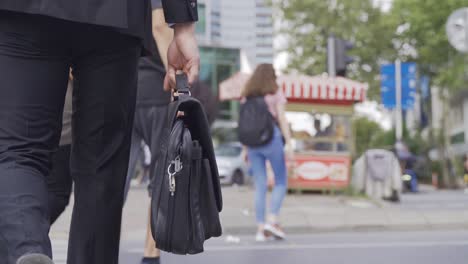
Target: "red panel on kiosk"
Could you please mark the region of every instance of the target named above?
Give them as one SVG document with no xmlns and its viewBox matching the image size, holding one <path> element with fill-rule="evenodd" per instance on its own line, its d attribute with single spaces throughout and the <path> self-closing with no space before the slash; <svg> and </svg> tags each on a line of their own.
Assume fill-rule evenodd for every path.
<svg viewBox="0 0 468 264">
<path fill-rule="evenodd" d="M 316 155 L 296 155 L 292 164 L 290 163 L 288 167 L 293 168 L 289 172 L 289 188 L 296 189 L 323 189 L 344 188 L 348 186 L 351 161 L 349 157 L 329 156 L 323 156 L 318 154 Z"/>
</svg>

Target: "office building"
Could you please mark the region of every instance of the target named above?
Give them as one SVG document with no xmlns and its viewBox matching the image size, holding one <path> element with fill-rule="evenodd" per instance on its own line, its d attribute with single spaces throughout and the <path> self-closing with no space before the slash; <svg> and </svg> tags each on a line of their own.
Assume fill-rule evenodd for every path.
<svg viewBox="0 0 468 264">
<path fill-rule="evenodd" d="M 261 63 L 273 63 L 274 56 L 273 41 L 273 37 L 274 33 L 273 29 L 272 8 L 267 5 L 265 0 L 201 0 L 199 12 L 206 16 L 201 19 L 197 28 L 200 44 L 205 45 L 239 49 L 244 52 L 249 63 L 252 68 Z"/>
</svg>

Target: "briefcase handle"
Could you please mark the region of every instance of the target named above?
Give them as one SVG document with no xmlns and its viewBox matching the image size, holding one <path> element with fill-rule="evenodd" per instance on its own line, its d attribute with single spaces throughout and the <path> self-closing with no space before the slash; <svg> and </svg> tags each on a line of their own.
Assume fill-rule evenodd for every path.
<svg viewBox="0 0 468 264">
<path fill-rule="evenodd" d="M 182 95 L 187 96 L 191 96 L 190 86 L 189 85 L 187 75 L 184 73 L 180 73 L 182 74 L 176 74 L 176 88 L 174 92 L 178 93 L 180 97 Z"/>
</svg>

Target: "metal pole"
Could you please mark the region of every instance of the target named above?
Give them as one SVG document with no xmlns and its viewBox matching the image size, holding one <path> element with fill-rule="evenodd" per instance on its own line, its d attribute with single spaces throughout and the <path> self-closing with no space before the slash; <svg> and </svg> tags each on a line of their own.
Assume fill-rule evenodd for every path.
<svg viewBox="0 0 468 264">
<path fill-rule="evenodd" d="M 336 75 L 336 68 L 335 61 L 336 63 L 335 56 L 336 56 L 335 51 L 335 37 L 332 35 L 331 34 L 328 38 L 328 62 L 328 73 L 330 77 L 334 78 Z"/>
<path fill-rule="evenodd" d="M 396 95 L 396 137 L 397 141 L 401 140 L 403 136 L 403 132 L 402 103 L 402 89 L 401 62 L 398 58 L 395 62 L 395 73 Z"/>
<path fill-rule="evenodd" d="M 465 37 L 466 45 L 468 48 L 468 7 L 466 8 L 465 9 Z"/>
</svg>

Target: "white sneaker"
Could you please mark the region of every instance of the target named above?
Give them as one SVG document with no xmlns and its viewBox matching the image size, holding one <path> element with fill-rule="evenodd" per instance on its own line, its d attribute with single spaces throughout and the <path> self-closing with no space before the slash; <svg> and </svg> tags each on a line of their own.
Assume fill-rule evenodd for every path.
<svg viewBox="0 0 468 264">
<path fill-rule="evenodd" d="M 266 236 L 264 231 L 257 231 L 255 239 L 256 242 L 266 242 L 267 240 L 267 236 Z"/>
<path fill-rule="evenodd" d="M 275 237 L 277 239 L 285 239 L 286 236 L 285 233 L 279 225 L 280 224 L 266 224 L 264 228 L 267 235 L 271 235 Z"/>
<path fill-rule="evenodd" d="M 19 264 L 54 264 L 52 260 L 48 257 L 42 254 L 29 254 L 23 256 L 19 259 L 18 259 L 16 263 Z"/>
</svg>

